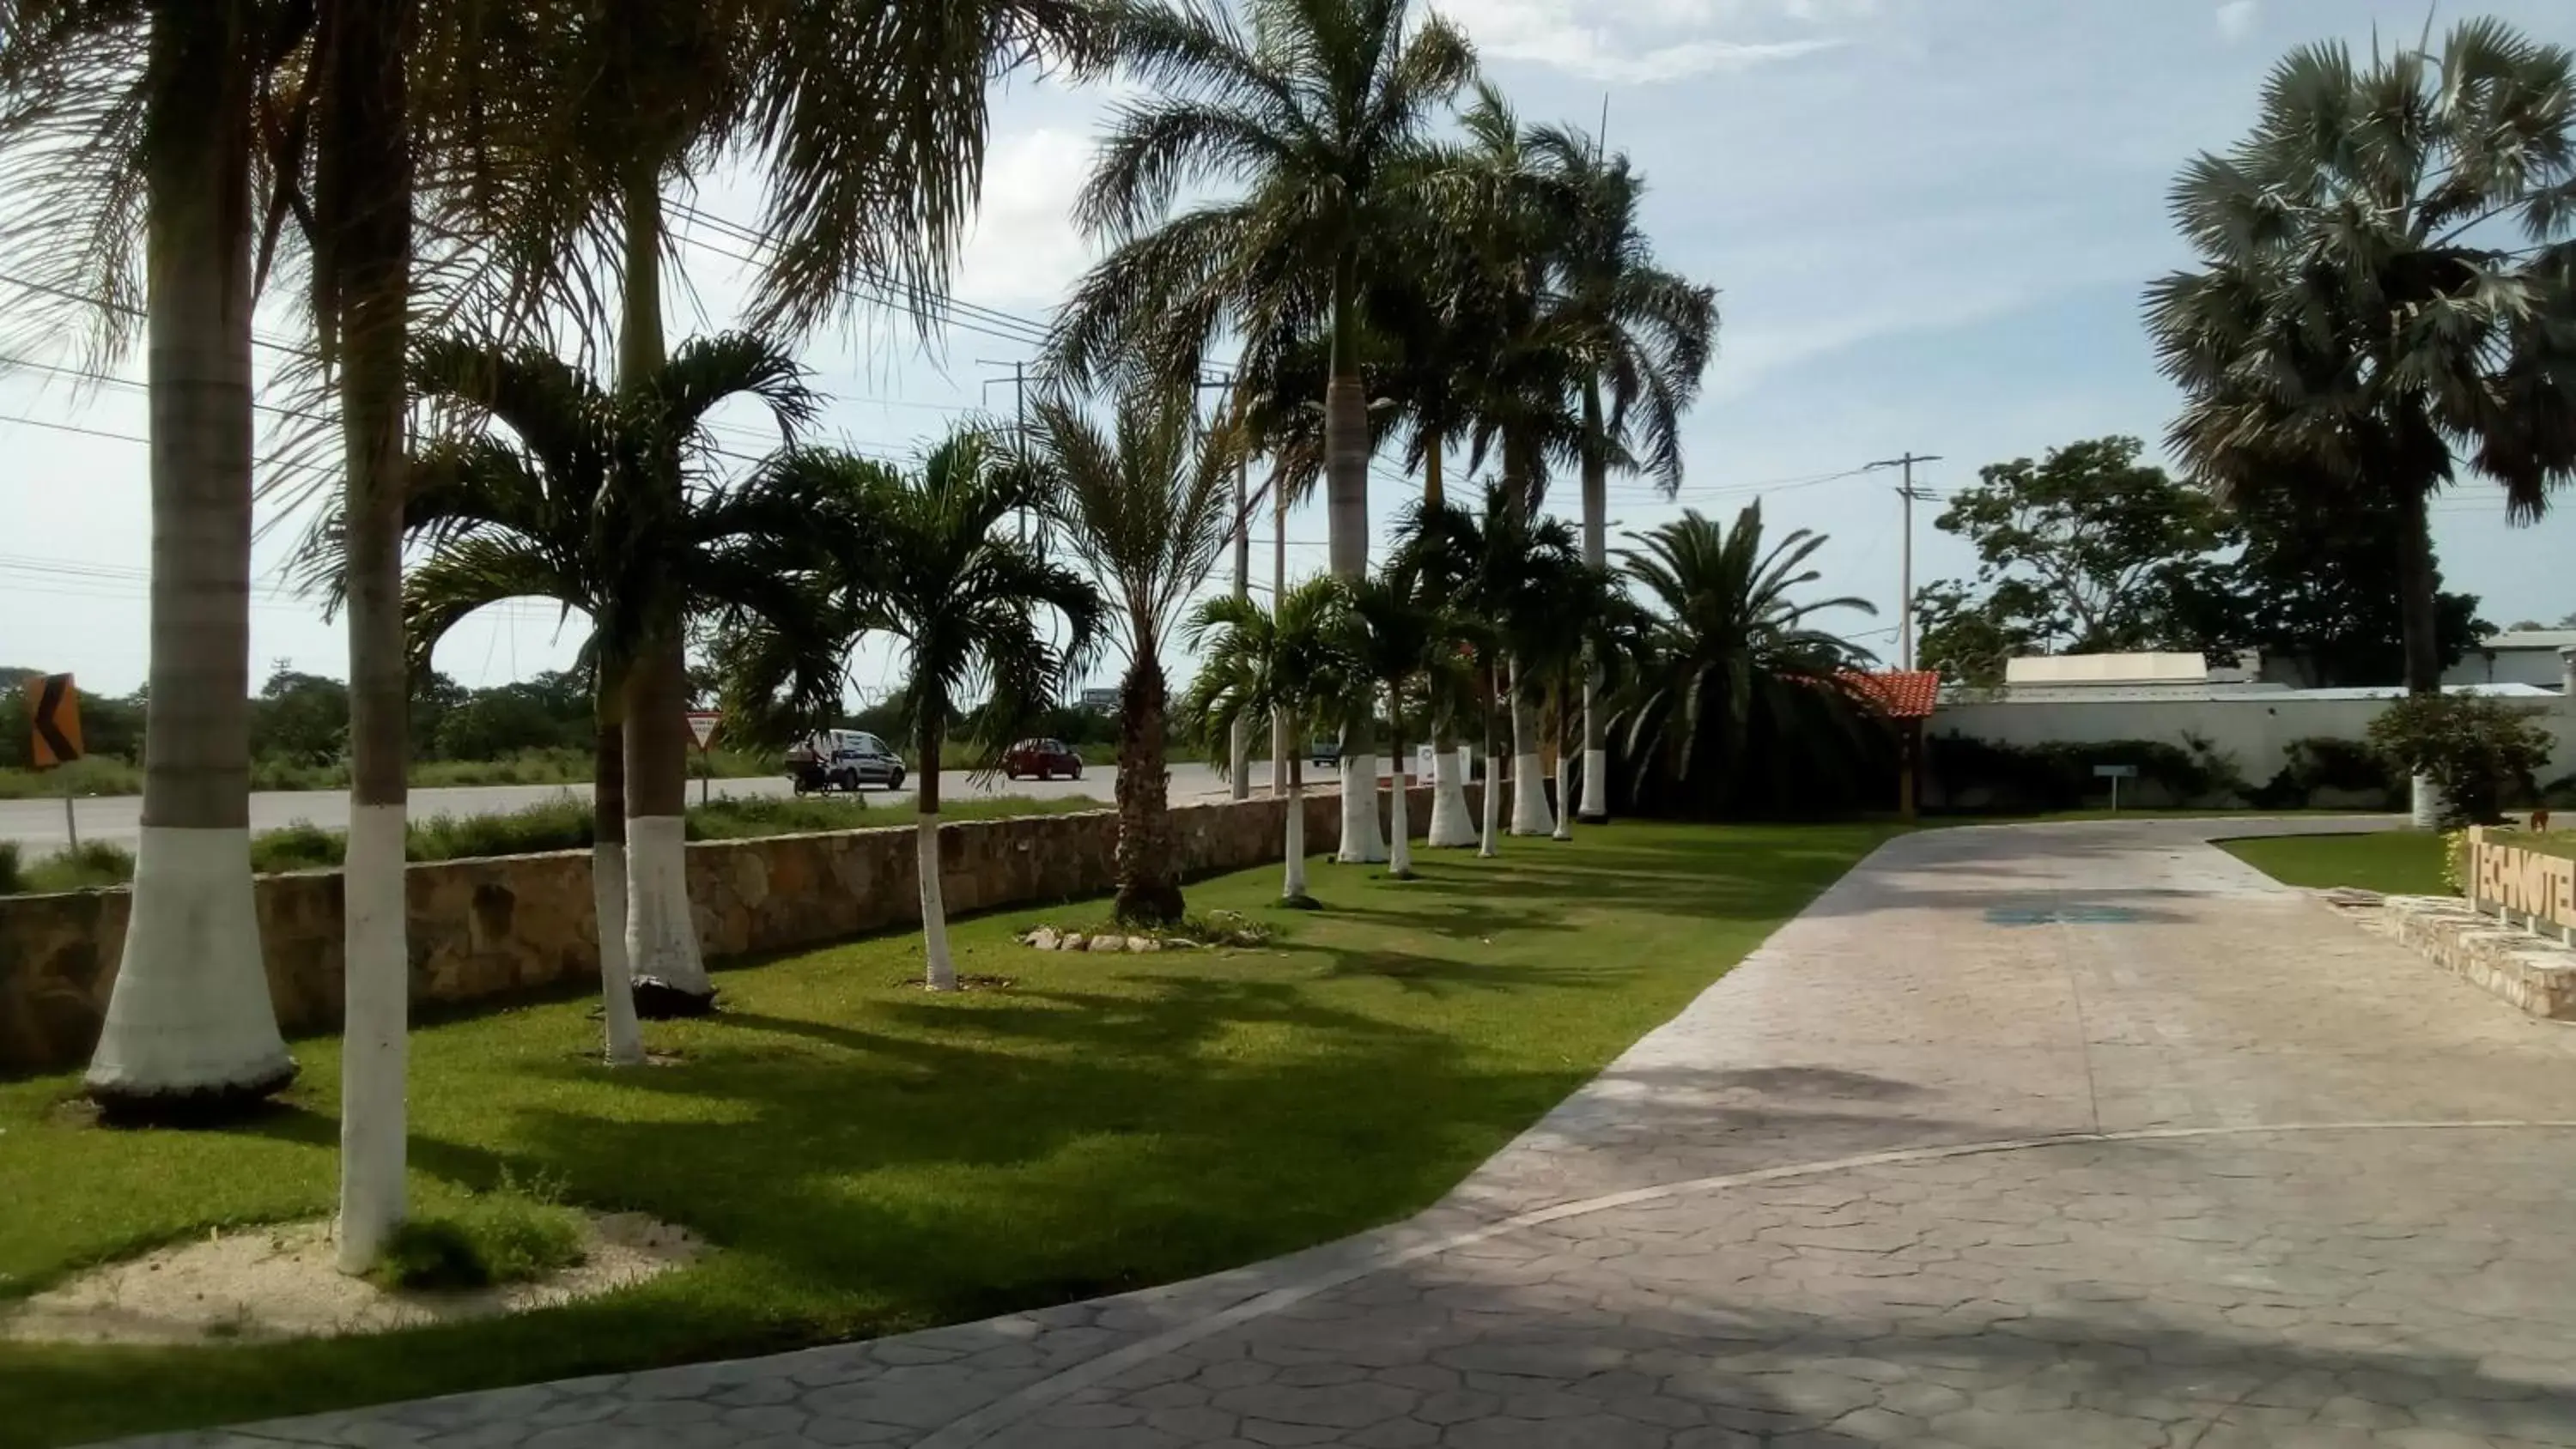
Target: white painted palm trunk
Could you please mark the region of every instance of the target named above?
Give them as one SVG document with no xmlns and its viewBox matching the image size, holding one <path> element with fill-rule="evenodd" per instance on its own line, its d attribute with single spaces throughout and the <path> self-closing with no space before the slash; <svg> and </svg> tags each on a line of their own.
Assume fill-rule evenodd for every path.
<svg viewBox="0 0 2576 1449">
<path fill-rule="evenodd" d="M 1605 822 L 1609 814 L 1607 800 L 1608 751 L 1602 748 L 1586 748 L 1583 753 L 1580 814 L 1586 822 Z"/>
<path fill-rule="evenodd" d="M 625 846 L 614 842 L 595 843 L 592 854 L 594 905 L 597 921 L 603 1009 L 604 1059 L 611 1066 L 643 1065 L 645 1058 L 634 1001 L 632 974 L 626 949 L 625 927 L 628 884 Z"/>
<path fill-rule="evenodd" d="M 1343 863 L 1371 864 L 1387 862 L 1389 854 L 1380 819 L 1377 790 L 1378 756 L 1371 754 L 1345 756 L 1341 763 L 1341 833 L 1336 859 Z"/>
<path fill-rule="evenodd" d="M 1498 854 L 1497 843 L 1501 825 L 1501 794 L 1499 782 L 1504 761 L 1500 754 L 1489 757 L 1486 780 L 1482 796 L 1482 827 L 1477 853 L 1482 857 L 1493 857 Z"/>
<path fill-rule="evenodd" d="M 336 1255 L 340 1271 L 355 1274 L 374 1266 L 393 1231 L 405 1216 L 407 1031 L 409 974 L 405 910 L 405 806 L 401 804 L 352 805 L 343 875 L 345 981 L 341 1126 L 341 1183 Z"/>
<path fill-rule="evenodd" d="M 1408 759 L 1400 739 L 1390 743 L 1390 758 L 1393 762 L 1389 800 L 1388 860 L 1390 874 L 1400 877 L 1412 874 L 1409 811 L 1409 784 L 1406 768 Z"/>
<path fill-rule="evenodd" d="M 687 891 L 684 817 L 674 816 L 636 816 L 628 819 L 626 947 L 632 979 L 653 981 L 675 991 L 701 998 L 712 998 L 714 988 L 704 966 Z"/>
<path fill-rule="evenodd" d="M 1478 833 L 1463 789 L 1470 768 L 1471 752 L 1463 749 L 1433 751 L 1433 795 L 1426 843 L 1433 848 L 1469 848 L 1478 844 Z"/>
<path fill-rule="evenodd" d="M 1535 709 L 1525 700 L 1515 698 L 1511 708 L 1512 743 L 1515 751 L 1510 833 L 1520 836 L 1548 835 L 1554 832 L 1553 814 L 1546 796 L 1543 759 L 1536 748 L 1538 733 Z"/>
<path fill-rule="evenodd" d="M 916 828 L 917 857 L 927 985 L 933 991 L 955 991 L 958 985 L 947 936 L 941 878 L 939 817 L 932 815 L 921 817 Z"/>
<path fill-rule="evenodd" d="M 1305 816 L 1302 787 L 1292 778 L 1287 793 L 1284 830 L 1282 899 L 1293 900 L 1305 897 L 1308 893 L 1305 859 Z"/>
<path fill-rule="evenodd" d="M 1560 753 L 1556 769 L 1556 799 L 1561 808 L 1571 797 L 1573 787 L 1571 754 Z M 1551 837 L 1562 842 L 1573 839 L 1572 826 L 1574 815 L 1570 809 L 1558 808 Z"/>
<path fill-rule="evenodd" d="M 2433 777 L 2427 774 L 2415 774 L 2411 782 L 2411 823 L 2415 828 L 2430 830 L 2439 825 L 2445 803 L 2441 790 Z"/>
<path fill-rule="evenodd" d="M 146 826 L 141 830 L 129 922 L 101 1038 L 85 1079 L 94 1095 L 111 1102 L 267 1091 L 291 1078 L 295 1069 L 274 1019 L 254 901 L 247 829 Z"/>
</svg>

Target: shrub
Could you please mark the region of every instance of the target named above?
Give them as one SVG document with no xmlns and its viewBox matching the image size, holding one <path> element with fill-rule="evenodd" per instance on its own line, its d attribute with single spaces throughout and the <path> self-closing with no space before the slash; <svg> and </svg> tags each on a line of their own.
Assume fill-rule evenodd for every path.
<svg viewBox="0 0 2576 1449">
<path fill-rule="evenodd" d="M 17 841 L 0 841 L 0 895 L 19 893 L 23 888 L 21 876 L 21 848 Z"/>
<path fill-rule="evenodd" d="M 2368 743 L 2329 737 L 2311 737 L 2294 741 L 2286 748 L 2284 765 L 2271 781 L 2251 794 L 2252 803 L 2267 808 L 2295 809 L 2316 805 L 2327 792 L 2359 804 L 2384 806 L 2405 794 L 2406 782 Z"/>
<path fill-rule="evenodd" d="M 2188 737 L 2183 745 L 2148 740 L 2010 745 L 1948 734 L 1926 742 L 1929 799 L 1944 808 L 2010 811 L 2074 810 L 2104 801 L 2110 784 L 2093 773 L 2099 765 L 2134 765 L 2137 777 L 2121 782 L 2121 800 L 2145 806 L 2169 804 L 2215 806 L 2235 804 L 2249 792 L 2234 763 L 2204 740 Z"/>
<path fill-rule="evenodd" d="M 562 1205 L 560 1184 L 543 1179 L 523 1189 L 506 1172 L 497 1188 L 474 1196 L 452 1215 L 414 1219 L 395 1228 L 381 1260 L 369 1276 L 382 1287 L 419 1291 L 456 1291 L 532 1280 L 583 1260 L 583 1232 L 579 1213 Z"/>
<path fill-rule="evenodd" d="M 2397 701 L 2370 724 L 2371 746 L 2396 770 L 2429 776 L 2442 794 L 2442 825 L 2486 824 L 2501 820 L 2505 793 L 2535 794 L 2534 773 L 2547 762 L 2553 744 L 2547 732 L 2531 721 L 2539 712 L 2486 697 L 2420 693 Z"/>
<path fill-rule="evenodd" d="M 2449 830 L 2441 835 L 2442 881 L 2444 886 L 2452 895 L 2464 896 L 2468 894 L 2468 875 L 2467 860 L 2468 838 L 2466 830 Z"/>
<path fill-rule="evenodd" d="M 74 850 L 60 851 L 21 871 L 22 889 L 39 893 L 106 889 L 132 881 L 135 862 L 132 853 L 112 843 L 91 841 Z"/>
<path fill-rule="evenodd" d="M 594 815 L 589 801 L 568 794 L 505 814 L 457 817 L 442 815 L 411 824 L 407 852 L 412 861 L 432 861 L 585 849 L 595 840 Z"/>
<path fill-rule="evenodd" d="M 251 840 L 250 853 L 253 870 L 264 873 L 333 868 L 344 864 L 345 838 L 340 832 L 328 831 L 308 821 L 299 821 L 287 827 L 258 834 Z"/>
</svg>

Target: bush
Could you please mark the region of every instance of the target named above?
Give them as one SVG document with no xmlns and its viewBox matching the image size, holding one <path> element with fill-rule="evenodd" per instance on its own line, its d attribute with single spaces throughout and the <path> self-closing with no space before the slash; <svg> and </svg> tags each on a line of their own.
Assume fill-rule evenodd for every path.
<svg viewBox="0 0 2576 1449">
<path fill-rule="evenodd" d="M 0 841 L 0 895 L 15 894 L 23 890 L 21 871 L 21 848 L 17 841 Z"/>
<path fill-rule="evenodd" d="M 106 889 L 132 881 L 135 862 L 132 853 L 112 843 L 92 841 L 74 850 L 61 851 L 24 869 L 20 876 L 23 890 L 33 893 L 61 892 Z"/>
<path fill-rule="evenodd" d="M 383 1288 L 417 1291 L 455 1291 L 528 1281 L 584 1260 L 580 1214 L 561 1205 L 559 1187 L 541 1181 L 533 1189 L 520 1189 L 505 1175 L 499 1188 L 475 1196 L 452 1216 L 419 1218 L 399 1225 L 388 1240 L 383 1257 L 369 1276 Z"/>
<path fill-rule="evenodd" d="M 253 871 L 263 873 L 335 868 L 344 864 L 345 838 L 340 832 L 329 831 L 306 821 L 299 821 L 287 827 L 254 835 L 249 848 Z"/>
<path fill-rule="evenodd" d="M 457 817 L 441 815 L 410 825 L 407 855 L 413 861 L 434 861 L 590 848 L 595 839 L 594 815 L 590 801 L 567 794 L 508 814 Z"/>
<path fill-rule="evenodd" d="M 2400 699 L 2370 724 L 2368 735 L 2373 748 L 2394 770 L 2430 776 L 2442 794 L 2442 824 L 2447 827 L 2498 822 L 2507 791 L 2526 797 L 2536 794 L 2535 772 L 2547 762 L 2553 744 L 2548 732 L 2532 722 L 2540 711 L 2481 696 L 2418 694 Z"/>
<path fill-rule="evenodd" d="M 2131 765 L 2137 775 L 2120 783 L 2121 802 L 2146 807 L 2171 805 L 2217 807 L 2238 805 L 2250 791 L 2234 763 L 2204 740 L 2188 736 L 2183 745 L 2141 740 L 2015 746 L 1948 734 L 1927 741 L 1928 802 L 1941 809 L 2023 812 L 2081 809 L 2107 802 L 2111 782 L 2094 774 L 2097 765 Z"/>
<path fill-rule="evenodd" d="M 2267 809 L 2298 809 L 2333 803 L 2382 808 L 2404 797 L 2408 781 L 2367 743 L 2330 737 L 2313 737 L 2293 741 L 2286 750 L 2284 766 L 2265 786 L 2251 793 L 2251 802 Z"/>
</svg>

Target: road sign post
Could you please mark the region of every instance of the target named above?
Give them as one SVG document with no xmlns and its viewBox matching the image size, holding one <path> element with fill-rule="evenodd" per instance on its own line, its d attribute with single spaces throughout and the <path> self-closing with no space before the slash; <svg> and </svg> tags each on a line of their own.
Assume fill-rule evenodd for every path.
<svg viewBox="0 0 2576 1449">
<path fill-rule="evenodd" d="M 56 768 L 81 758 L 84 754 L 76 685 L 70 673 L 30 678 L 25 687 L 30 712 L 32 765 L 41 770 Z M 77 853 L 79 845 L 72 779 L 67 772 L 61 776 L 67 837 L 70 848 Z"/>
<path fill-rule="evenodd" d="M 2125 778 L 2134 779 L 2138 773 L 2138 767 L 2132 764 L 2104 764 L 2094 766 L 2093 773 L 2098 778 L 2105 778 L 2110 781 L 2111 797 L 2111 811 L 2115 816 L 2119 807 L 2119 781 Z"/>
<path fill-rule="evenodd" d="M 708 752 L 719 725 L 721 717 L 718 711 L 692 710 L 687 713 L 687 721 L 700 756 L 701 770 L 701 806 L 709 804 L 711 789 L 712 765 Z"/>
</svg>

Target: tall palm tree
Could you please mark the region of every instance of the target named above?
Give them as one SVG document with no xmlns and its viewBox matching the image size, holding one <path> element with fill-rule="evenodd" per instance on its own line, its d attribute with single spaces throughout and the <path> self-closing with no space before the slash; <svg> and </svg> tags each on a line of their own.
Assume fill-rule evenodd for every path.
<svg viewBox="0 0 2576 1449">
<path fill-rule="evenodd" d="M 115 1116 L 219 1112 L 273 1093 L 295 1075 L 268 997 L 248 860 L 247 660 L 251 507 L 254 115 L 265 105 L 280 61 L 276 7 L 256 0 L 211 0 L 184 6 L 20 0 L 0 24 L 0 182 L 13 204 L 5 232 L 15 267 L 75 303 L 50 311 L 42 297 L 12 307 L 27 332 L 79 328 L 100 361 L 124 355 L 140 330 L 148 341 L 154 534 L 147 765 L 135 899 L 102 1036 L 85 1081 L 92 1096 Z"/>
<path fill-rule="evenodd" d="M 1475 69 L 1465 34 L 1436 15 L 1419 16 L 1410 0 L 1115 0 L 1104 27 L 1121 70 L 1161 93 L 1121 108 L 1075 211 L 1084 231 L 1119 244 L 1076 288 L 1049 346 L 1056 368 L 1079 381 L 1140 364 L 1171 380 L 1191 375 L 1214 335 L 1329 337 L 1322 440 L 1332 572 L 1355 581 L 1367 572 L 1370 427 L 1361 367 L 1364 279 L 1372 253 L 1420 224 L 1428 128 Z M 1363 719 L 1343 743 L 1345 844 L 1377 840 L 1375 744 Z M 1181 191 L 1207 185 L 1236 192 L 1171 215 Z"/>
<path fill-rule="evenodd" d="M 1713 353 L 1717 322 L 1716 291 L 1659 267 L 1638 215 L 1645 184 L 1625 155 L 1605 156 L 1597 140 L 1570 128 L 1541 126 L 1526 139 L 1559 199 L 1553 263 L 1558 342 L 1572 354 L 1581 421 L 1580 470 L 1584 562 L 1595 569 L 1607 568 L 1607 479 L 1613 467 L 1628 460 L 1669 497 L 1683 480 L 1678 421 L 1696 398 Z M 1608 767 L 1601 696 L 1608 660 L 1591 669 L 1582 706 L 1584 818 L 1606 819 Z"/>
<path fill-rule="evenodd" d="M 1180 920 L 1183 904 L 1168 818 L 1167 692 L 1161 651 L 1183 608 L 1211 574 L 1234 528 L 1232 487 L 1239 451 L 1232 439 L 1205 435 L 1188 393 L 1160 389 L 1117 401 L 1114 434 L 1105 435 L 1070 404 L 1048 400 L 1037 409 L 1037 433 L 1043 454 L 1037 485 L 1063 524 L 1065 536 L 1117 610 L 1129 662 L 1120 688 L 1120 747 L 1116 790 L 1120 824 L 1116 863 L 1117 919 L 1149 926 Z"/>
<path fill-rule="evenodd" d="M 1186 709 L 1212 745 L 1226 738 L 1235 720 L 1271 717 L 1293 740 L 1308 723 L 1337 711 L 1352 694 L 1355 667 L 1347 652 L 1348 630 L 1341 621 L 1345 584 L 1328 576 L 1308 580 L 1280 595 L 1276 608 L 1229 597 L 1208 600 L 1192 615 L 1186 633 L 1188 647 L 1200 656 L 1200 668 L 1188 694 Z M 1302 749 L 1290 755 L 1283 844 L 1282 904 L 1304 908 L 1315 904 L 1307 889 Z"/>
<path fill-rule="evenodd" d="M 2191 470 L 2227 494 L 2279 488 L 2326 512 L 2351 499 L 2403 507 L 2402 592 L 2406 687 L 2417 693 L 2439 688 L 2433 557 L 2425 508 L 2462 466 L 2500 482 L 2513 517 L 2535 517 L 2576 465 L 2576 220 L 2566 201 L 2576 181 L 2576 65 L 2566 48 L 2534 42 L 2494 19 L 2460 22 L 2433 53 L 2429 42 L 2357 60 L 2339 41 L 2300 47 L 2274 66 L 2255 128 L 2229 152 L 2196 157 L 2173 185 L 2172 214 L 2201 260 L 2149 288 L 2146 317 L 2164 370 L 2187 395 L 2171 439 Z"/>
<path fill-rule="evenodd" d="M 552 301 L 588 333 L 614 329 L 620 381 L 649 374 L 663 358 L 663 263 L 674 242 L 663 189 L 728 160 L 764 181 L 763 245 L 750 313 L 757 329 L 784 337 L 881 300 L 910 309 L 927 328 L 975 203 L 987 132 L 986 86 L 998 73 L 1049 54 L 1088 63 L 1097 37 L 1083 0 L 533 0 L 504 9 L 483 46 L 490 72 L 477 94 L 510 122 L 475 152 L 453 187 L 458 228 L 488 242 L 496 305 L 512 315 Z M 674 629 L 647 646 L 629 680 L 626 775 L 632 866 L 626 928 L 639 975 L 692 977 L 696 950 L 681 861 L 686 766 L 684 641 Z M 667 503 L 681 487 L 668 457 L 658 485 Z"/>
<path fill-rule="evenodd" d="M 1577 559 L 1548 555 L 1539 559 L 1528 584 L 1533 597 L 1526 624 L 1516 639 L 1518 657 L 1526 673 L 1523 682 L 1544 717 L 1554 722 L 1556 804 L 1553 838 L 1570 840 L 1577 813 L 1572 807 L 1575 761 L 1596 689 L 1603 681 L 1625 681 L 1650 647 L 1651 617 L 1627 591 L 1618 572 Z M 1587 773 L 1599 766 L 1586 754 L 1584 790 L 1594 789 Z"/>
<path fill-rule="evenodd" d="M 1744 508 L 1731 527 L 1692 511 L 1645 534 L 1638 548 L 1621 552 L 1621 567 L 1656 614 L 1627 710 L 1623 753 L 1639 793 L 1655 780 L 1716 808 L 1733 804 L 1745 782 L 1755 740 L 1783 748 L 1820 740 L 1860 739 L 1868 711 L 1838 684 L 1846 672 L 1866 665 L 1867 653 L 1811 622 L 1821 612 L 1843 609 L 1876 612 L 1864 599 L 1844 597 L 1805 602 L 1792 596 L 1822 576 L 1809 562 L 1828 540 L 1807 530 L 1797 530 L 1766 547 L 1759 502 Z"/>
<path fill-rule="evenodd" d="M 939 992 L 958 988 L 945 928 L 939 853 L 941 771 L 950 723 L 969 696 L 984 698 L 970 716 L 980 745 L 996 755 L 1049 703 L 1098 646 L 1104 610 L 1100 596 L 1081 574 L 1052 562 L 1005 525 L 1023 510 L 1043 511 L 1047 501 L 1032 471 L 1012 466 L 991 435 L 969 427 L 939 442 L 912 474 L 856 456 L 823 451 L 793 451 L 773 461 L 770 470 L 798 496 L 812 500 L 812 541 L 821 558 L 818 617 L 791 629 L 768 628 L 737 652 L 757 681 L 838 673 L 789 662 L 819 654 L 840 661 L 867 635 L 887 637 L 899 649 L 919 771 L 917 857 L 929 988 Z"/>
</svg>

